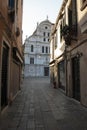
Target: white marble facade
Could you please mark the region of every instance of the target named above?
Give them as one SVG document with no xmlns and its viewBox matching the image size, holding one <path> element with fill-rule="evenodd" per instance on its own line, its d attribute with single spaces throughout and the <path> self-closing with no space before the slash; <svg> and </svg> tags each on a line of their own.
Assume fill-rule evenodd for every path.
<svg viewBox="0 0 87 130">
<path fill-rule="evenodd" d="M 32 35 L 25 39 L 24 48 L 24 62 L 25 60 L 24 75 L 26 77 L 30 76 L 33 77 L 40 77 L 47 76 L 51 75 L 49 74 L 49 70 L 50 54 L 50 36 L 52 24 L 47 18 L 44 22 L 43 20 L 39 25 L 38 23 L 36 29 Z"/>
</svg>

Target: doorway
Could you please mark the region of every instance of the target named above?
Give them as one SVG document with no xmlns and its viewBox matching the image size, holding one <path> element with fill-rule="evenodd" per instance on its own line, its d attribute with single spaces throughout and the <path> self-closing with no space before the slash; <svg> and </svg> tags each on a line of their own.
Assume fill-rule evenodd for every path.
<svg viewBox="0 0 87 130">
<path fill-rule="evenodd" d="M 74 98 L 79 101 L 80 101 L 80 59 L 76 57 L 72 58 L 72 77 L 73 91 L 72 89 L 73 93 L 73 98 Z"/>
<path fill-rule="evenodd" d="M 1 78 L 1 109 L 5 109 L 4 108 L 7 104 L 8 103 L 7 98 L 7 89 L 8 91 L 7 87 L 8 85 L 7 86 L 8 74 L 8 59 L 9 49 L 5 42 L 3 44 L 2 60 L 2 65 Z"/>
<path fill-rule="evenodd" d="M 58 63 L 58 80 L 59 86 L 61 89 L 65 91 L 65 85 L 66 87 L 65 82 L 66 84 L 65 77 L 65 61 L 64 60 Z"/>
<path fill-rule="evenodd" d="M 44 67 L 44 76 L 49 76 L 49 67 Z"/>
</svg>

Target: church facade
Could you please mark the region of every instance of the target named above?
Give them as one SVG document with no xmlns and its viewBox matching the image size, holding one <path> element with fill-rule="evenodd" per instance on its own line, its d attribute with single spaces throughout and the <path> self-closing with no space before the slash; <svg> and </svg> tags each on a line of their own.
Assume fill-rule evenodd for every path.
<svg viewBox="0 0 87 130">
<path fill-rule="evenodd" d="M 49 77 L 50 73 L 49 75 L 49 69 L 50 53 L 50 35 L 52 24 L 47 18 L 44 22 L 43 20 L 39 25 L 38 23 L 36 29 L 32 35 L 25 39 L 24 48 L 24 59 L 25 63 L 24 68 L 24 76 L 27 77 L 29 76 L 34 77 L 45 77 L 43 76 Z"/>
</svg>

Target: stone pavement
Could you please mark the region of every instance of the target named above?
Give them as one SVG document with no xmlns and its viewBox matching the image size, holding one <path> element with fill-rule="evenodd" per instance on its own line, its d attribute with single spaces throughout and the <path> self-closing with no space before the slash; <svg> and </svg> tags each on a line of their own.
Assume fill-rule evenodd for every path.
<svg viewBox="0 0 87 130">
<path fill-rule="evenodd" d="M 1 113 L 0 122 L 0 130 L 87 130 L 87 108 L 84 107 L 78 102 L 73 99 L 66 96 L 59 90 L 57 89 L 55 89 L 51 86 L 48 78 L 26 78 L 23 83 L 21 91 L 16 98 L 13 103 L 11 107 L 10 105 L 2 115 Z"/>
</svg>

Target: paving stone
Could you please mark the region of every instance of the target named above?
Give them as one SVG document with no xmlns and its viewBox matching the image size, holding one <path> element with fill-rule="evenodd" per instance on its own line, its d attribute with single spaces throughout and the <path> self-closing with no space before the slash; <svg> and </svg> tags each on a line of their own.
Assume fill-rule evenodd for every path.
<svg viewBox="0 0 87 130">
<path fill-rule="evenodd" d="M 29 120 L 27 123 L 27 128 L 33 128 L 34 130 L 35 126 L 35 121 L 33 120 Z"/>
<path fill-rule="evenodd" d="M 7 110 L 2 114 L 0 116 L 0 130 L 87 130 L 87 108 L 83 107 L 80 103 L 73 99 L 66 96 L 64 95 L 66 94 L 62 93 L 60 89 L 55 89 L 51 87 L 49 78 L 25 78 L 22 85 L 21 90 L 19 94 L 15 99 L 11 106 L 9 106 Z"/>
</svg>

